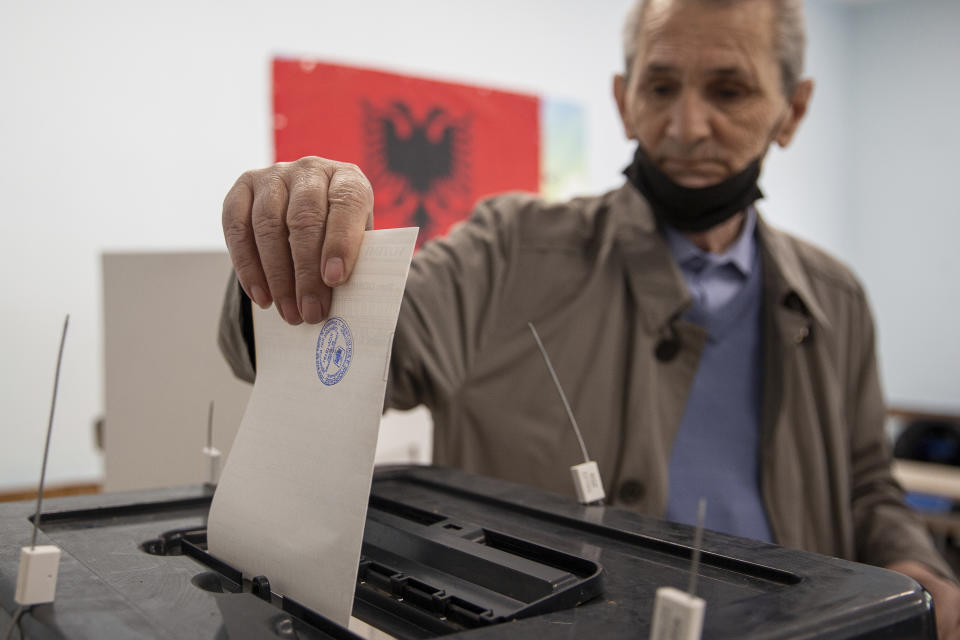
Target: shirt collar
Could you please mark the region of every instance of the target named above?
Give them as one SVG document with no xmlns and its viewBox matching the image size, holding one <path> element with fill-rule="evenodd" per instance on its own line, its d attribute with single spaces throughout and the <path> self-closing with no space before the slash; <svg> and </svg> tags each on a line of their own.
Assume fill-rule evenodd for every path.
<svg viewBox="0 0 960 640">
<path fill-rule="evenodd" d="M 715 254 L 703 250 L 697 246 L 682 233 L 668 226 L 664 226 L 665 237 L 672 254 L 679 265 L 684 266 L 694 263 L 705 263 L 715 265 L 730 264 L 734 265 L 743 277 L 747 278 L 751 274 L 757 259 L 757 247 L 756 236 L 757 214 L 754 207 L 750 206 L 747 210 L 743 226 L 739 235 L 732 245 L 722 254 Z"/>
<path fill-rule="evenodd" d="M 662 331 L 672 319 L 689 308 L 691 300 L 680 269 L 662 233 L 658 232 L 658 225 L 648 203 L 630 183 L 626 183 L 604 196 L 604 203 L 611 208 L 613 240 L 625 257 L 629 285 L 635 296 L 648 302 L 639 306 L 643 323 L 650 332 Z M 756 241 L 760 258 L 764 266 L 765 298 L 769 297 L 773 306 L 782 307 L 789 293 L 795 294 L 818 325 L 830 328 L 830 323 L 814 292 L 807 273 L 807 269 L 798 253 L 799 242 L 784 232 L 771 227 L 755 208 L 751 207 L 755 215 Z"/>
</svg>

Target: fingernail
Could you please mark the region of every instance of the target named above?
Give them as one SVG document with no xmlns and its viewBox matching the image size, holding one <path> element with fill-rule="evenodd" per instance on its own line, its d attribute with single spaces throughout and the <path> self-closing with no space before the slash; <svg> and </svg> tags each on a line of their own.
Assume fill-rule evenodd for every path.
<svg viewBox="0 0 960 640">
<path fill-rule="evenodd" d="M 262 288 L 258 286 L 253 286 L 251 289 L 251 295 L 254 302 L 263 309 L 269 308 L 270 301 L 268 296 Z"/>
<path fill-rule="evenodd" d="M 344 264 L 342 259 L 338 257 L 335 257 L 328 259 L 325 265 L 323 275 L 325 283 L 330 286 L 334 286 L 340 283 L 344 276 Z"/>
<path fill-rule="evenodd" d="M 317 323 L 323 319 L 325 315 L 324 308 L 320 299 L 314 295 L 304 295 L 301 301 L 301 309 L 303 320 L 309 324 L 313 324 Z"/>
<path fill-rule="evenodd" d="M 287 298 L 279 302 L 279 306 L 281 310 L 281 315 L 288 324 L 294 325 L 298 325 L 302 322 L 298 308 L 294 299 Z"/>
</svg>

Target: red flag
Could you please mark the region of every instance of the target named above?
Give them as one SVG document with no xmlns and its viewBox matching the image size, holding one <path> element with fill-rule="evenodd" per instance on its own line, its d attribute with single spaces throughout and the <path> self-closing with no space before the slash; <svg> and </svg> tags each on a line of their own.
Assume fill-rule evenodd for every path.
<svg viewBox="0 0 960 640">
<path fill-rule="evenodd" d="M 410 77 L 364 69 L 305 61 L 275 59 L 273 64 L 276 161 L 291 161 L 310 154 L 357 164 L 371 180 L 375 196 L 375 220 L 377 228 L 421 226 L 420 241 L 446 233 L 452 224 L 468 215 L 478 198 L 510 190 L 538 191 L 540 181 L 539 100 L 533 96 Z"/>
</svg>

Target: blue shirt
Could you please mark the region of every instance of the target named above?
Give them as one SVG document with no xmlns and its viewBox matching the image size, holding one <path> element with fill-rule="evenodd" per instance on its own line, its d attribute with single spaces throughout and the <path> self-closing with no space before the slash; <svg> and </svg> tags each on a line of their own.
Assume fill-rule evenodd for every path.
<svg viewBox="0 0 960 640">
<path fill-rule="evenodd" d="M 706 328 L 707 336 L 681 421 L 675 436 L 668 468 L 669 490 L 666 519 L 691 524 L 695 521 L 699 497 L 708 499 L 706 526 L 711 529 L 754 539 L 772 541 L 772 534 L 760 489 L 759 453 L 762 399 L 762 305 L 763 291 L 762 268 L 756 236 L 756 211 L 749 209 L 740 237 L 723 255 L 702 251 L 678 232 L 667 229 L 667 239 L 693 298 L 693 303 L 683 319 Z"/>
<path fill-rule="evenodd" d="M 731 300 L 744 286 L 758 259 L 758 248 L 756 238 L 757 211 L 749 206 L 740 235 L 726 252 L 720 255 L 702 250 L 680 232 L 665 226 L 665 236 L 670 249 L 680 268 L 695 305 L 701 306 L 708 311 L 715 311 Z"/>
</svg>

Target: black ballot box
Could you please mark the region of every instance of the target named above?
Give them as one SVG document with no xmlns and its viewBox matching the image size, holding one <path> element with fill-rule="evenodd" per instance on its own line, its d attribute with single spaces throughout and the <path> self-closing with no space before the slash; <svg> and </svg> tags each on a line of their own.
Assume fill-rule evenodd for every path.
<svg viewBox="0 0 960 640">
<path fill-rule="evenodd" d="M 378 470 L 374 476 L 355 591 L 353 616 L 369 626 L 351 632 L 270 588 L 270 576 L 248 576 L 207 553 L 205 523 L 211 493 L 202 486 L 46 500 L 37 544 L 56 544 L 63 550 L 55 603 L 35 606 L 20 619 L 19 629 L 25 638 L 231 638 L 346 639 L 367 638 L 648 638 L 657 587 L 688 588 L 694 529 L 610 507 L 581 505 L 566 497 L 498 480 L 437 467 L 396 467 Z M 703 539 L 696 594 L 706 600 L 703 638 L 936 638 L 931 598 L 917 583 L 897 573 L 865 565 L 707 531 Z M 33 502 L 0 504 L 0 632 L 6 630 L 15 608 L 14 595 L 20 547 L 30 543 Z M 298 523 L 276 522 L 276 540 Z"/>
</svg>

